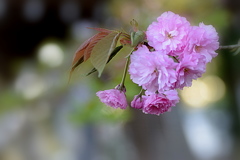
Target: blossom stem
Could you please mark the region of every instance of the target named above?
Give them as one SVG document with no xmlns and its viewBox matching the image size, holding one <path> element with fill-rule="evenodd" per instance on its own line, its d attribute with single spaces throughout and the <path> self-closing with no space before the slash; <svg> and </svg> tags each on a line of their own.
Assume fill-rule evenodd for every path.
<svg viewBox="0 0 240 160">
<path fill-rule="evenodd" d="M 130 53 L 126 58 L 127 58 L 125 66 L 123 75 L 122 80 L 120 84 L 120 87 L 118 87 L 122 90 L 124 88 L 124 84 L 127 72 L 129 64 L 130 58 L 130 56 L 135 49 L 136 48 L 133 48 Z"/>
<path fill-rule="evenodd" d="M 122 90 L 124 88 L 124 84 L 127 72 L 129 64 L 130 58 L 130 56 L 128 56 L 126 62 L 123 75 L 122 80 L 120 84 L 120 87 L 118 87 Z"/>
<path fill-rule="evenodd" d="M 141 90 L 139 94 L 138 95 L 142 96 L 144 91 L 144 89 L 142 87 Z"/>
<path fill-rule="evenodd" d="M 239 48 L 240 46 L 240 44 L 235 44 L 237 45 L 231 45 L 223 46 L 219 46 L 219 49 L 230 49 Z"/>
</svg>

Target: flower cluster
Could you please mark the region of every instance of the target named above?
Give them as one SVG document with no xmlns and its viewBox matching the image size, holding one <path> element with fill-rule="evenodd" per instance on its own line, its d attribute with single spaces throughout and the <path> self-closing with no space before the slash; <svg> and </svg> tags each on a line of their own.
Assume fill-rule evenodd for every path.
<svg viewBox="0 0 240 160">
<path fill-rule="evenodd" d="M 130 57 L 129 73 L 132 81 L 140 86 L 145 92 L 145 96 L 142 91 L 139 95 L 136 95 L 131 103 L 131 107 L 140 109 L 147 114 L 154 114 L 158 115 L 171 110 L 171 107 L 176 105 L 178 103 L 179 99 L 176 89 L 182 89 L 185 87 L 190 87 L 192 83 L 192 80 L 201 77 L 206 70 L 206 64 L 210 62 L 217 54 L 215 51 L 219 48 L 218 35 L 214 27 L 210 25 L 205 25 L 201 23 L 197 26 L 191 26 L 189 22 L 185 18 L 171 12 L 166 12 L 157 18 L 157 22 L 154 22 L 148 26 L 146 33 L 146 38 L 145 42 L 138 45 L 132 53 Z M 121 97 L 125 97 L 125 92 L 118 92 L 115 90 L 101 91 L 97 93 L 101 101 L 112 107 L 116 107 L 116 104 L 120 103 L 119 108 L 126 108 L 126 100 Z"/>
</svg>

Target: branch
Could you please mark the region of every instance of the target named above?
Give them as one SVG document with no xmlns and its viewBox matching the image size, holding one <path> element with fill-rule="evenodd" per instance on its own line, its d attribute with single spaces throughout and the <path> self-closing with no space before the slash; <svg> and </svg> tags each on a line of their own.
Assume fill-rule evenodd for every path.
<svg viewBox="0 0 240 160">
<path fill-rule="evenodd" d="M 235 44 L 237 45 L 231 45 L 223 46 L 219 46 L 219 49 L 230 49 L 239 48 L 240 46 L 240 44 Z"/>
</svg>

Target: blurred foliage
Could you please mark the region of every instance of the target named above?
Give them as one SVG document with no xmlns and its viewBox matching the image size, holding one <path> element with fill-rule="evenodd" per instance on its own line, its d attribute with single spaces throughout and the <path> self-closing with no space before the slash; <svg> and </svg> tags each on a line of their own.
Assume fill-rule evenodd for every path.
<svg viewBox="0 0 240 160">
<path fill-rule="evenodd" d="M 0 109 L 0 115 L 6 112 L 7 111 L 15 109 L 20 108 L 22 107 L 25 101 L 22 96 L 18 93 L 14 92 L 14 91 L 9 89 L 9 90 L 4 91 L 4 90 L 0 92 L 0 100 L 1 104 Z"/>
<path fill-rule="evenodd" d="M 129 120 L 130 116 L 130 112 L 119 109 L 114 109 L 107 106 L 98 101 L 94 100 L 95 101 L 91 101 L 87 104 L 82 107 L 78 107 L 78 108 L 75 112 L 71 114 L 70 119 L 73 122 L 79 124 L 91 123 L 112 122 L 126 121 Z"/>
</svg>

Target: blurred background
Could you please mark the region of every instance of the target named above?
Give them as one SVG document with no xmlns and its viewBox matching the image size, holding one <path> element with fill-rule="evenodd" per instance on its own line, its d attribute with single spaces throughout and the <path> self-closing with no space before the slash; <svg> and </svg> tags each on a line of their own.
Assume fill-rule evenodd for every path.
<svg viewBox="0 0 240 160">
<path fill-rule="evenodd" d="M 233 51 L 225 50 L 218 51 L 219 55 L 207 66 L 207 71 L 203 77 L 193 82 L 193 86 L 180 91 L 181 102 L 169 112 L 159 116 L 144 114 L 136 109 L 116 110 L 108 107 L 101 103 L 95 93 L 100 90 L 111 89 L 120 83 L 126 54 L 118 54 L 106 68 L 100 80 L 95 73 L 85 78 L 84 74 L 91 70 L 92 66 L 88 63 L 82 65 L 75 73 L 69 84 L 68 76 L 74 54 L 81 43 L 97 32 L 85 27 L 99 27 L 111 29 L 123 29 L 130 33 L 130 22 L 133 18 L 138 21 L 140 29 L 145 30 L 149 24 L 164 12 L 169 10 L 186 17 L 194 26 L 201 22 L 213 25 L 219 34 L 221 45 L 236 44 L 240 37 L 240 0 L 234 0 L 130 0 L 8 0 L 0 0 L 0 160 L 153 160 L 236 160 L 240 159 L 240 55 L 234 55 Z M 139 93 L 139 88 L 127 78 L 127 95 L 130 102 L 134 95 Z"/>
</svg>

